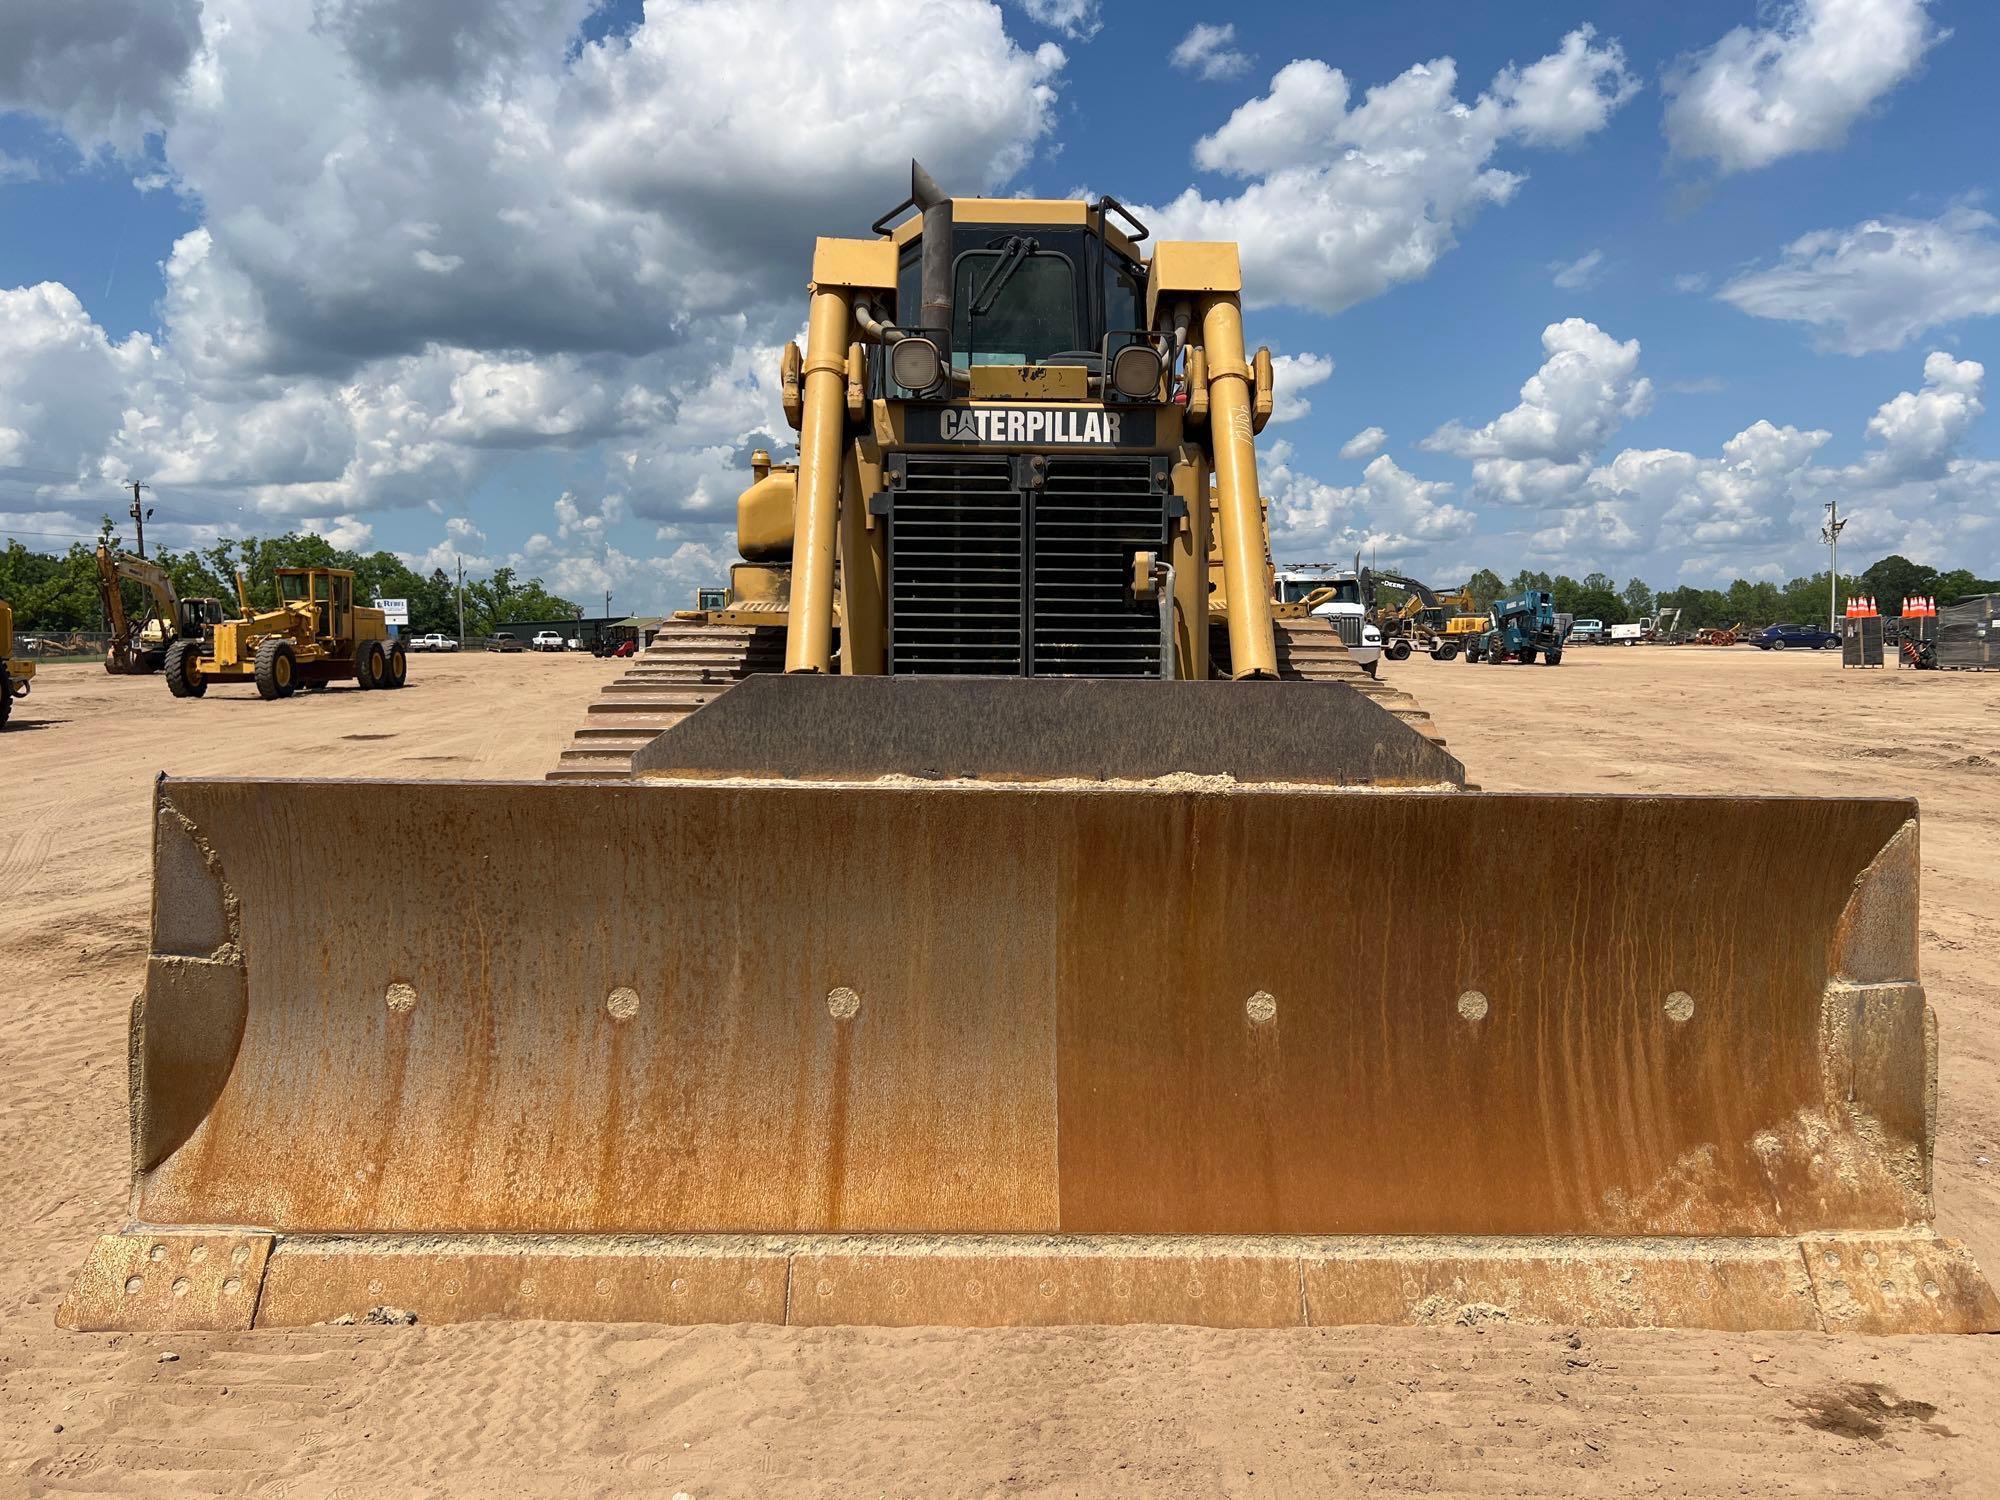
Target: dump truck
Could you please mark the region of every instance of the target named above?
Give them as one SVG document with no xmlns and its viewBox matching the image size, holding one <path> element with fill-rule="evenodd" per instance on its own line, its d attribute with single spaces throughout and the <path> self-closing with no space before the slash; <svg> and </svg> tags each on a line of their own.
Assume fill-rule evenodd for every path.
<svg viewBox="0 0 2000 1500">
<path fill-rule="evenodd" d="M 358 688 L 401 688 L 407 680 L 408 666 L 405 642 L 389 633 L 382 610 L 356 604 L 353 571 L 327 567 L 282 567 L 275 570 L 278 606 L 267 611 L 254 608 L 241 573 L 237 579 L 240 616 L 206 623 L 200 635 L 175 639 L 167 648 L 163 668 L 169 690 L 177 698 L 202 698 L 212 683 L 252 683 L 265 701 L 289 697 L 300 687 L 319 690 L 333 682 L 352 679 Z"/>
<path fill-rule="evenodd" d="M 11 606 L 5 601 L 0 599 L 0 730 L 5 728 L 11 716 L 15 700 L 29 697 L 37 665 L 33 660 L 15 657 Z"/>
<path fill-rule="evenodd" d="M 1286 677 L 1279 654 L 1255 438 L 1271 399 L 1270 359 L 1245 347 L 1235 246 L 1150 239 L 1117 200 L 952 199 L 917 168 L 909 199 L 865 236 L 816 242 L 805 346 L 780 366 L 798 462 L 766 469 L 774 587 L 786 595 L 780 671 L 746 674 L 632 751 L 622 779 L 508 783 L 163 778 L 155 785 L 152 950 L 131 1027 L 132 1197 L 124 1222 L 92 1249 L 58 1316 L 70 1328 L 291 1327 L 400 1307 L 424 1321 L 531 1318 L 802 1324 L 1403 1323 L 1482 1315 L 1610 1324 L 1894 1331 L 1994 1328 L 2000 1305 L 1966 1252 L 1931 1229 L 1936 1036 L 1917 970 L 1918 811 L 1909 799 L 1478 794 L 1448 748 L 1335 675 Z M 383 917 L 381 871 L 420 861 L 454 890 L 451 906 Z"/>
</svg>

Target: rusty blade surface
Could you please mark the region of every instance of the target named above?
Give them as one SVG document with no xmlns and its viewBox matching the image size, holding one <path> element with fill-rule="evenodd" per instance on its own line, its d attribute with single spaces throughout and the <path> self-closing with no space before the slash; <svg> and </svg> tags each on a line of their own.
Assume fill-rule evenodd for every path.
<svg viewBox="0 0 2000 1500">
<path fill-rule="evenodd" d="M 290 1232 L 658 1233 L 835 1231 L 1558 1235 L 1763 1235 L 1903 1226 L 1926 1218 L 1929 1098 L 1911 904 L 1883 903 L 1914 879 L 1913 804 L 1895 800 L 1689 799 L 1073 786 L 616 785 L 163 781 L 152 972 L 135 1024 L 136 1219 L 155 1225 L 248 1225 Z M 376 893 L 423 871 L 433 895 L 400 907 Z"/>
</svg>

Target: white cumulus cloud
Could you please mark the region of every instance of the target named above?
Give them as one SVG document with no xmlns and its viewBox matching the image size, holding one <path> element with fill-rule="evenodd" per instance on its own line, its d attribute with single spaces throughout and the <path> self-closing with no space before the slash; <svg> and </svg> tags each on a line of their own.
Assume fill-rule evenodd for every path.
<svg viewBox="0 0 2000 1500">
<path fill-rule="evenodd" d="M 1249 69 L 1252 59 L 1236 47 L 1234 23 L 1196 23 L 1172 50 L 1168 58 L 1172 66 L 1207 81 L 1218 81 L 1241 75 Z"/>
<path fill-rule="evenodd" d="M 1387 440 L 1387 432 L 1381 426 L 1370 426 L 1356 433 L 1339 448 L 1339 457 L 1344 460 L 1353 461 L 1372 457 L 1381 451 Z"/>
<path fill-rule="evenodd" d="M 1285 303 L 1332 313 L 1426 274 L 1454 244 L 1457 230 L 1484 209 L 1511 200 L 1524 179 L 1494 162 L 1508 146 L 1572 146 L 1599 129 L 1636 88 L 1620 46 L 1582 26 L 1564 39 L 1558 51 L 1522 69 L 1508 67 L 1470 104 L 1458 98 L 1458 68 L 1450 57 L 1419 65 L 1355 98 L 1343 72 L 1313 58 L 1291 62 L 1273 77 L 1266 93 L 1240 106 L 1218 130 L 1196 142 L 1197 166 L 1247 180 L 1239 193 L 1212 199 L 1193 186 L 1168 203 L 1142 211 L 1165 238 L 1236 240 L 1242 246 L 1246 295 L 1255 304 Z"/>
<path fill-rule="evenodd" d="M 1278 355 L 1273 358 L 1273 411 L 1270 419 L 1274 424 L 1295 421 L 1308 415 L 1311 410 L 1310 400 L 1300 393 L 1329 380 L 1336 365 L 1330 357 L 1312 353 L 1295 355 Z"/>
<path fill-rule="evenodd" d="M 1860 116 L 1916 70 L 1926 52 L 1942 38 L 1925 0 L 1797 0 L 1776 9 L 1769 26 L 1738 26 L 1707 49 L 1682 60 L 1667 76 L 1664 125 L 1671 148 L 1682 157 L 1710 159 L 1725 173 L 1761 168 L 1791 154 L 1837 147 Z"/>
<path fill-rule="evenodd" d="M 1636 339 L 1621 342 L 1586 320 L 1573 318 L 1546 327 L 1542 336 L 1545 363 L 1521 386 L 1519 404 L 1478 428 L 1469 428 L 1453 420 L 1422 441 L 1423 448 L 1471 459 L 1477 488 L 1486 496 L 1511 504 L 1549 504 L 1570 492 L 1586 477 L 1590 460 L 1619 426 L 1649 409 L 1652 383 L 1638 373 L 1641 349 Z"/>
<path fill-rule="evenodd" d="M 1101 29 L 1101 0 L 1018 0 L 1023 9 L 1035 22 L 1072 38 L 1087 41 Z"/>
<path fill-rule="evenodd" d="M 1929 330 L 1965 319 L 2000 314 L 2000 223 L 1984 211 L 1960 204 L 1935 219 L 1874 218 L 1847 229 L 1813 231 L 1787 246 L 1774 265 L 1740 274 L 1722 287 L 1716 295 L 1752 316 L 1802 323 L 1813 330 L 1819 347 L 1854 354 L 1902 347 Z"/>
<path fill-rule="evenodd" d="M 1574 261 L 1553 263 L 1550 267 L 1553 285 L 1560 290 L 1577 290 L 1587 288 L 1598 279 L 1604 259 L 1602 250 L 1592 249 Z"/>
</svg>

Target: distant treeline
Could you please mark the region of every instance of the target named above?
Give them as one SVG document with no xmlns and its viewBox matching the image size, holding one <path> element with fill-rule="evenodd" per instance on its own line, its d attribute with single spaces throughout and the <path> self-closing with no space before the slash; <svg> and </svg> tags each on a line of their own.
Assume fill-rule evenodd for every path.
<svg viewBox="0 0 2000 1500">
<path fill-rule="evenodd" d="M 1491 570 L 1481 569 L 1467 583 L 1481 610 L 1497 599 L 1537 588 L 1553 593 L 1557 611 L 1614 624 L 1634 621 L 1674 607 L 1682 611 L 1679 628 L 1826 621 L 1829 613 L 1829 574 L 1822 572 L 1783 583 L 1737 579 L 1724 590 L 1681 586 L 1657 591 L 1640 578 L 1632 578 L 1620 589 L 1609 575 L 1593 572 L 1580 579 L 1523 569 L 1507 581 Z M 1979 594 L 2000 593 L 2000 580 L 1980 578 L 1964 569 L 1943 573 L 1892 553 L 1858 574 L 1842 574 L 1837 592 L 1842 603 L 1853 594 L 1873 595 L 1884 613 L 1893 613 L 1905 597 L 1928 594 L 1947 604 Z"/>
<path fill-rule="evenodd" d="M 362 603 L 389 597 L 409 600 L 411 633 L 459 633 L 459 615 L 454 580 L 440 568 L 423 577 L 387 550 L 364 554 L 341 549 L 314 535 L 290 533 L 273 538 L 230 538 L 202 550 L 150 550 L 147 559 L 165 569 L 181 597 L 218 597 L 233 614 L 236 607 L 235 573 L 242 569 L 254 607 L 276 606 L 275 569 L 282 566 L 324 566 L 351 569 L 357 576 L 357 597 Z M 11 604 L 18 630 L 43 633 L 104 628 L 94 546 L 76 543 L 61 554 L 35 552 L 13 540 L 0 555 L 0 597 Z M 578 605 L 547 591 L 540 579 L 521 580 L 503 567 L 484 580 L 467 579 L 464 589 L 464 629 L 472 637 L 491 634 L 500 622 L 516 619 L 550 620 L 578 615 Z M 125 550 L 125 542 L 106 519 L 101 536 L 115 550 Z M 123 585 L 129 609 L 143 608 L 143 592 L 130 583 Z"/>
</svg>

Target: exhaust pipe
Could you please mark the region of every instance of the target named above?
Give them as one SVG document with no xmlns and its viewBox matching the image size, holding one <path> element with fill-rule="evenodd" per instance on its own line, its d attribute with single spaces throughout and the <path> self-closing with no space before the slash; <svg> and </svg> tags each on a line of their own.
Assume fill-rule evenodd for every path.
<svg viewBox="0 0 2000 1500">
<path fill-rule="evenodd" d="M 943 193 L 929 173 L 913 159 L 911 200 L 922 212 L 921 286 L 918 327 L 932 331 L 945 369 L 950 369 L 953 302 L 952 291 L 952 248 L 953 212 L 950 198 Z"/>
</svg>

